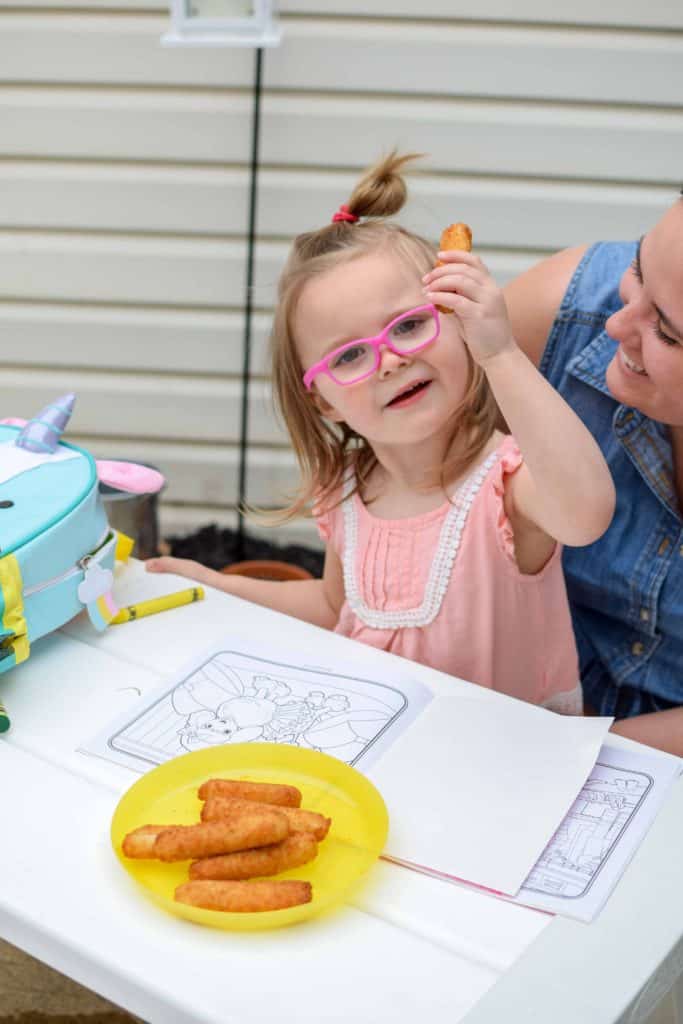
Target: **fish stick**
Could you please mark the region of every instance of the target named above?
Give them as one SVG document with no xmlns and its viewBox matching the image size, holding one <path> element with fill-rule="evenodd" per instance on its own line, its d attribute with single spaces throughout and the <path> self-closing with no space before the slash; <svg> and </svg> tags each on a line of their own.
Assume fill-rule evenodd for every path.
<svg viewBox="0 0 683 1024">
<path fill-rule="evenodd" d="M 156 855 L 153 850 L 156 838 L 163 830 L 174 827 L 167 825 L 156 825 L 146 824 L 132 831 L 125 836 L 122 843 L 122 850 L 125 856 L 138 859 L 147 858 L 155 858 Z"/>
<path fill-rule="evenodd" d="M 280 806 L 277 810 L 287 818 L 291 833 L 312 833 L 316 841 L 322 841 L 328 833 L 331 823 L 331 819 L 316 812 L 298 808 Z M 226 819 L 237 813 L 243 813 L 254 807 L 254 802 L 246 800 L 222 798 L 217 796 L 210 796 L 205 802 L 201 811 L 201 821 L 217 821 Z"/>
<path fill-rule="evenodd" d="M 200 786 L 198 794 L 200 800 L 204 800 L 211 796 L 222 796 L 230 798 L 238 798 L 272 805 L 296 807 L 301 806 L 302 793 L 294 786 L 271 783 L 261 783 L 238 780 L 216 779 L 209 779 Z"/>
<path fill-rule="evenodd" d="M 166 829 L 156 837 L 153 849 L 154 858 L 168 862 L 201 858 L 269 845 L 285 839 L 289 833 L 289 826 L 285 816 L 272 809 L 258 809 L 247 813 L 243 813 L 229 820 L 203 823 Z"/>
<path fill-rule="evenodd" d="M 310 833 L 294 833 L 281 842 L 260 848 L 210 857 L 195 861 L 190 866 L 189 879 L 238 880 L 271 876 L 292 868 L 298 867 L 313 860 L 317 855 L 318 849 L 317 842 Z"/>
<path fill-rule="evenodd" d="M 472 232 L 468 225 L 461 222 L 457 222 L 446 227 L 442 232 L 439 245 L 439 251 L 453 251 L 457 250 L 470 252 L 472 247 Z M 453 313 L 452 309 L 437 305 L 437 309 L 444 314 Z M 444 262 L 438 260 L 434 266 L 442 266 Z"/>
<path fill-rule="evenodd" d="M 290 880 L 260 881 L 232 881 L 194 880 L 179 885 L 174 892 L 176 901 L 190 905 L 212 910 L 235 912 L 259 912 L 283 909 L 310 902 L 312 898 L 312 888 L 309 882 Z"/>
</svg>

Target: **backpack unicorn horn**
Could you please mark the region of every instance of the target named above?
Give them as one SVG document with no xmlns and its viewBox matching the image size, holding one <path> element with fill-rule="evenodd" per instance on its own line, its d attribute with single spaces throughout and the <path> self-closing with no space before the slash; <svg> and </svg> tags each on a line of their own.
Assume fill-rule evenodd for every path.
<svg viewBox="0 0 683 1024">
<path fill-rule="evenodd" d="M 73 393 L 69 393 L 46 406 L 37 416 L 29 421 L 23 428 L 15 441 L 15 445 L 35 453 L 51 453 L 55 452 L 61 436 L 72 414 L 76 397 Z"/>
</svg>

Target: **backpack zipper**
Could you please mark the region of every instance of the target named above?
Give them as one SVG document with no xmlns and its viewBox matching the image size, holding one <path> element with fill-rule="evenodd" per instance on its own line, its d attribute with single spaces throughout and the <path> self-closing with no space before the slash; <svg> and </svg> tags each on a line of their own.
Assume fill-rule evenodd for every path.
<svg viewBox="0 0 683 1024">
<path fill-rule="evenodd" d="M 112 530 L 108 530 L 93 551 L 85 555 L 77 561 L 75 565 L 60 575 L 51 579 L 24 589 L 23 596 L 25 598 L 61 583 L 75 575 L 85 571 L 91 562 L 97 560 L 98 555 L 102 556 L 110 543 L 115 542 L 116 535 Z"/>
</svg>

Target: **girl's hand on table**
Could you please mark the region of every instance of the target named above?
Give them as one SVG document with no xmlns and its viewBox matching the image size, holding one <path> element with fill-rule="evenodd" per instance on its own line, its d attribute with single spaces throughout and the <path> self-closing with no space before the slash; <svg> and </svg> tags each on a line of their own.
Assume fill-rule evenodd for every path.
<svg viewBox="0 0 683 1024">
<path fill-rule="evenodd" d="M 226 591 L 232 591 L 230 577 L 209 568 L 196 561 L 168 556 L 161 556 L 146 561 L 145 566 L 147 572 L 154 573 L 171 573 L 191 579 L 206 585 Z"/>
</svg>

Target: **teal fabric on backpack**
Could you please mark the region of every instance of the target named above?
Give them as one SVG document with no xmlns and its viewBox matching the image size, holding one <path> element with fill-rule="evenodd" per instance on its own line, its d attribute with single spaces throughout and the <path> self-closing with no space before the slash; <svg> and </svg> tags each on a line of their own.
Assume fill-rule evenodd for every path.
<svg viewBox="0 0 683 1024">
<path fill-rule="evenodd" d="M 0 424 L 0 673 L 27 659 L 34 641 L 63 625 L 86 607 L 95 626 L 103 629 L 117 611 L 111 596 L 117 535 L 110 529 L 99 493 L 95 463 L 88 451 L 56 439 L 62 431 L 37 418 L 29 426 L 39 423 L 57 435 L 49 445 L 34 443 L 23 448 L 17 442 L 29 429 Z"/>
</svg>

